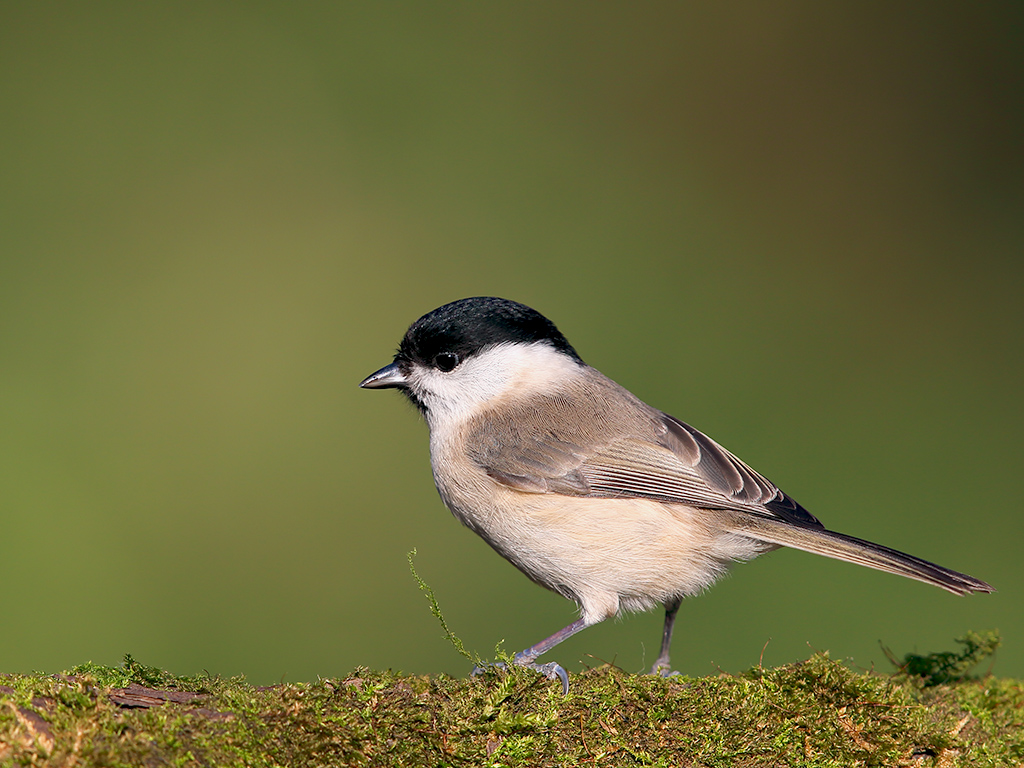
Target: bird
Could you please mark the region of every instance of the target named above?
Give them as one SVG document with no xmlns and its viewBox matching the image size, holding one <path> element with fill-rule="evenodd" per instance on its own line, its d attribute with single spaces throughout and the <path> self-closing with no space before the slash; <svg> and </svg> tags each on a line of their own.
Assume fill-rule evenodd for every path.
<svg viewBox="0 0 1024 768">
<path fill-rule="evenodd" d="M 887 547 L 831 530 L 773 483 L 702 432 L 648 404 L 586 363 L 550 319 L 524 304 L 497 297 L 477 296 L 450 302 L 422 316 L 407 329 L 392 362 L 361 381 L 362 389 L 398 388 L 427 420 L 433 478 L 441 499 L 454 516 L 534 582 L 578 604 L 579 619 L 512 657 L 513 664 L 534 669 L 569 690 L 568 674 L 558 662 L 538 663 L 538 658 L 582 629 L 620 614 L 664 606 L 665 614 L 660 650 L 650 672 L 671 674 L 670 645 L 681 600 L 704 592 L 735 563 L 784 546 L 922 581 L 958 595 L 995 590 L 986 582 Z"/>
</svg>

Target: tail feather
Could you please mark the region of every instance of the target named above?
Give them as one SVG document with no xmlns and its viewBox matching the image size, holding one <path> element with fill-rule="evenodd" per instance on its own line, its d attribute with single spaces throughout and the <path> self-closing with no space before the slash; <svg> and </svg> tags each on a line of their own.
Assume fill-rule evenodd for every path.
<svg viewBox="0 0 1024 768">
<path fill-rule="evenodd" d="M 770 543 L 793 548 L 921 581 L 960 595 L 976 592 L 994 592 L 994 588 L 985 582 L 970 576 L 878 544 L 819 528 L 799 526 L 776 520 L 748 515 L 729 526 L 734 532 Z"/>
</svg>

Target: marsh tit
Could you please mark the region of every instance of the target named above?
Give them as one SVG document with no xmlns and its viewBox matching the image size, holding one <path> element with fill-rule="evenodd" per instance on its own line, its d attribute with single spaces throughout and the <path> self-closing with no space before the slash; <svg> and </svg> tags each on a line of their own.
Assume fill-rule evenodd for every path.
<svg viewBox="0 0 1024 768">
<path fill-rule="evenodd" d="M 568 687 L 567 673 L 557 663 L 537 664 L 537 658 L 580 630 L 624 611 L 647 610 L 660 603 L 666 609 L 661 648 L 651 672 L 667 674 L 674 621 L 682 599 L 702 592 L 731 566 L 783 545 L 930 583 L 955 594 L 994 591 L 986 582 L 883 546 L 825 529 L 818 519 L 764 477 L 703 433 L 648 405 L 586 363 L 549 319 L 527 306 L 501 298 L 477 297 L 454 301 L 423 316 L 408 329 L 393 362 L 361 381 L 361 388 L 399 388 L 421 411 L 429 425 L 432 472 L 443 502 L 457 518 L 535 582 L 577 603 L 582 615 L 569 626 L 515 655 L 514 663 L 533 668 Z"/>
</svg>

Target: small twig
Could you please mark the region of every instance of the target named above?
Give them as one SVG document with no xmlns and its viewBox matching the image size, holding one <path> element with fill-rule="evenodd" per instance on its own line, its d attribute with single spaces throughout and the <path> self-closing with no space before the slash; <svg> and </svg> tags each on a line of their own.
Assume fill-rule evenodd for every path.
<svg viewBox="0 0 1024 768">
<path fill-rule="evenodd" d="M 772 638 L 769 637 L 762 648 L 759 658 L 759 669 L 763 670 L 763 659 L 764 653 L 766 649 Z"/>
</svg>

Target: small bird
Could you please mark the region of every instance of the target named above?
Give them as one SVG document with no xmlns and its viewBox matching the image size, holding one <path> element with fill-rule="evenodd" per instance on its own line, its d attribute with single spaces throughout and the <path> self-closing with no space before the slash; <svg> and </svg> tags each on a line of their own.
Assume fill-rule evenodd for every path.
<svg viewBox="0 0 1024 768">
<path fill-rule="evenodd" d="M 661 603 L 666 611 L 661 647 L 651 673 L 669 674 L 672 630 L 682 599 L 702 592 L 724 574 L 731 564 L 785 546 L 919 580 L 958 594 L 995 591 L 983 581 L 883 546 L 826 529 L 820 521 L 763 476 L 700 431 L 647 404 L 585 362 L 550 320 L 523 304 L 495 297 L 472 297 L 449 303 L 417 319 L 406 332 L 393 362 L 361 381 L 361 388 L 399 388 L 423 414 L 429 426 L 432 470 L 438 492 L 451 513 L 533 581 L 577 603 L 582 615 L 570 625 L 515 655 L 514 664 L 536 669 L 568 690 L 568 675 L 558 663 L 537 664 L 537 658 L 582 629 L 626 611 L 647 610 Z"/>
</svg>

